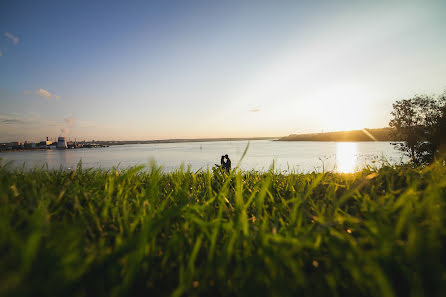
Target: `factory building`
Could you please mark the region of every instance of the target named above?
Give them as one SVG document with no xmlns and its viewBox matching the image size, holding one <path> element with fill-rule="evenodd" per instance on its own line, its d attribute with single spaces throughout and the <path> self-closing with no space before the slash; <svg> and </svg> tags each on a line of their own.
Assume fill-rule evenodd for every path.
<svg viewBox="0 0 446 297">
<path fill-rule="evenodd" d="M 67 143 L 65 137 L 61 136 L 58 137 L 57 146 L 56 144 L 57 149 L 67 149 Z"/>
</svg>

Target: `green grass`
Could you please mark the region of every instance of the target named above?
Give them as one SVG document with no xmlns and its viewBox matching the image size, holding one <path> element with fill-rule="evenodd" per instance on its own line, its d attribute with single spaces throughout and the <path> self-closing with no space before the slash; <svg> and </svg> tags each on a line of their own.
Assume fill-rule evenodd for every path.
<svg viewBox="0 0 446 297">
<path fill-rule="evenodd" d="M 0 165 L 0 296 L 229 296 L 446 296 L 446 167 L 439 163 L 425 168 L 386 165 L 379 169 L 369 168 L 354 174 L 317 173 L 281 175 L 283 174 L 233 171 L 229 177 L 217 172 L 196 173 L 181 169 L 172 173 L 164 173 L 154 164 L 147 172 L 138 167 L 122 170 L 85 170 L 79 166 L 74 172 L 37 169 L 26 171 Z"/>
</svg>

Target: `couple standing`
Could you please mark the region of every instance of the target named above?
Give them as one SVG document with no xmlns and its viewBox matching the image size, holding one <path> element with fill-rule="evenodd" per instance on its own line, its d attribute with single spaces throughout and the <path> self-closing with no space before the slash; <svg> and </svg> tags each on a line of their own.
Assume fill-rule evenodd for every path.
<svg viewBox="0 0 446 297">
<path fill-rule="evenodd" d="M 227 154 L 223 156 L 221 156 L 221 169 L 227 171 L 229 173 L 231 169 L 231 161 L 228 156 Z"/>
</svg>

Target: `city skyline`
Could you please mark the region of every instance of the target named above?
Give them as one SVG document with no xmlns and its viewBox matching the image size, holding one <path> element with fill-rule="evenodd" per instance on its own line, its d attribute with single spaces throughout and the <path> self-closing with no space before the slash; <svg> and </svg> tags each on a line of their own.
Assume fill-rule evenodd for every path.
<svg viewBox="0 0 446 297">
<path fill-rule="evenodd" d="M 438 94 L 446 89 L 446 5 L 443 1 L 412 1 L 378 2 L 322 1 L 315 3 L 293 1 L 269 2 L 265 1 L 225 2 L 136 1 L 131 3 L 107 1 L 61 3 L 57 1 L 22 1 L 0 4 L 0 142 L 23 140 L 39 141 L 47 137 L 65 136 L 70 139 L 131 140 L 281 136 L 301 133 L 387 127 L 393 102 L 419 94 Z"/>
</svg>

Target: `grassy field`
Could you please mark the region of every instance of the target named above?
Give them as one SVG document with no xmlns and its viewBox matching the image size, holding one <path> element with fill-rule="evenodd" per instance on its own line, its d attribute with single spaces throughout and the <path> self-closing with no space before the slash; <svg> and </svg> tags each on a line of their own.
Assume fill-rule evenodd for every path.
<svg viewBox="0 0 446 297">
<path fill-rule="evenodd" d="M 154 165 L 147 172 L 138 167 L 122 170 L 85 170 L 79 166 L 75 171 L 19 170 L 0 164 L 0 296 L 299 296 L 446 296 L 446 166 L 437 163 L 425 168 L 412 168 L 408 166 L 384 166 L 380 169 L 369 168 L 354 174 L 319 173 L 281 175 L 283 174 L 233 171 L 229 177 L 217 171 L 196 173 L 183 169 L 167 174 Z"/>
</svg>

